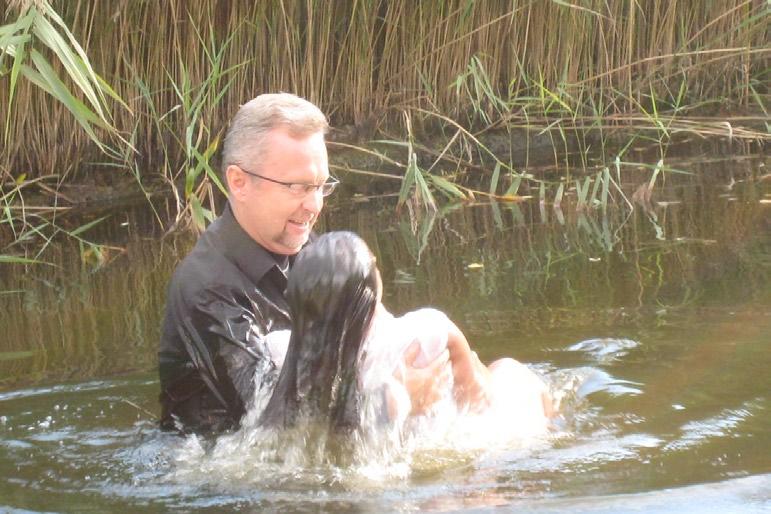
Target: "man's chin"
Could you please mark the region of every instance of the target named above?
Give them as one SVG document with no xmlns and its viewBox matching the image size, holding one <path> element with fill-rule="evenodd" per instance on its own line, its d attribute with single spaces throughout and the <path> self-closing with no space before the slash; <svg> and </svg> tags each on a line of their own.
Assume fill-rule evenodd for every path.
<svg viewBox="0 0 771 514">
<path fill-rule="evenodd" d="M 296 236 L 290 237 L 285 237 L 281 239 L 278 243 L 282 250 L 280 253 L 287 255 L 293 255 L 298 253 L 307 242 L 309 238 L 309 234 L 300 237 Z"/>
</svg>

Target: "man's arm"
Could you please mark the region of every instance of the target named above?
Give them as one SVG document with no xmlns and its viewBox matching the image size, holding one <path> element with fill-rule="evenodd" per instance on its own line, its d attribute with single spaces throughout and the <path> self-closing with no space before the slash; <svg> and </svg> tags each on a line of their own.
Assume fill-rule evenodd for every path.
<svg viewBox="0 0 771 514">
<path fill-rule="evenodd" d="M 261 338 L 264 329 L 256 320 L 253 312 L 239 303 L 237 297 L 207 290 L 192 302 L 175 302 L 174 322 L 169 329 L 181 355 L 176 367 L 185 373 L 174 372 L 168 380 L 162 380 L 165 413 L 176 416 L 186 429 L 205 430 L 236 426 L 254 394 L 255 373 L 263 374 L 265 380 L 275 379 L 275 368 L 270 361 L 269 355 Z"/>
</svg>

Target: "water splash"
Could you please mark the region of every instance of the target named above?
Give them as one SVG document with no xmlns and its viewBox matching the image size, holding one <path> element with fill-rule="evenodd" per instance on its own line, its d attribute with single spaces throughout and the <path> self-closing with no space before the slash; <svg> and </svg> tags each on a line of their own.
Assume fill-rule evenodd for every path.
<svg viewBox="0 0 771 514">
<path fill-rule="evenodd" d="M 627 355 L 631 349 L 638 347 L 639 343 L 631 339 L 617 338 L 595 338 L 581 341 L 570 346 L 566 349 L 567 351 L 582 352 L 593 358 L 596 362 L 605 364 L 617 360 L 622 357 Z"/>
<path fill-rule="evenodd" d="M 492 455 L 516 454 L 518 459 L 526 460 L 552 448 L 556 441 L 573 437 L 578 422 L 576 414 L 585 415 L 588 410 L 587 394 L 603 390 L 611 394 L 633 394 L 637 389 L 621 386 L 622 382 L 595 368 L 553 371 L 545 377 L 553 396 L 559 399 L 561 414 L 547 430 L 535 430 L 531 427 L 518 427 L 515 421 L 498 412 L 494 417 L 487 415 L 473 415 L 456 409 L 450 400 L 438 406 L 429 417 L 414 418 L 402 427 L 378 423 L 376 414 L 364 409 L 364 421 L 358 430 L 337 438 L 329 436 L 328 429 L 308 421 L 288 430 L 267 429 L 258 425 L 259 415 L 267 400 L 265 392 L 259 393 L 238 431 L 221 436 L 213 441 L 190 435 L 173 453 L 173 470 L 167 479 L 179 483 L 205 485 L 215 484 L 237 489 L 259 485 L 260 489 L 304 488 L 311 490 L 321 487 L 359 488 L 365 484 L 377 488 L 398 483 L 406 478 L 439 474 L 455 468 L 464 468 Z M 651 441 L 629 441 L 630 446 L 649 446 Z"/>
</svg>

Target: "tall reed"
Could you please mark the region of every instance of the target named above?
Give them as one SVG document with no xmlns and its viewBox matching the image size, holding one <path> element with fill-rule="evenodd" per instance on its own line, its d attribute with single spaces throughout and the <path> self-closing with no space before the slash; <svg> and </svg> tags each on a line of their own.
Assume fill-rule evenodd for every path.
<svg viewBox="0 0 771 514">
<path fill-rule="evenodd" d="M 578 94 L 568 86 L 583 85 L 582 93 L 591 97 L 599 115 L 641 113 L 641 107 L 650 107 L 650 96 L 667 97 L 685 76 L 689 106 L 712 99 L 746 106 L 767 99 L 768 44 L 767 3 L 762 0 L 673 0 L 669 2 L 477 2 L 472 0 L 413 2 L 409 0 L 320 0 L 228 3 L 203 0 L 193 5 L 179 0 L 117 3 L 106 2 L 52 2 L 81 43 L 97 71 L 126 100 L 130 109 L 114 109 L 114 123 L 124 134 L 135 133 L 141 162 L 156 172 L 164 155 L 154 152 L 170 137 L 154 121 L 181 104 L 171 84 L 180 83 L 185 75 L 191 84 L 202 84 L 211 73 L 212 62 L 200 43 L 232 41 L 222 57 L 222 70 L 244 63 L 233 75 L 229 90 L 215 102 L 212 98 L 202 113 L 205 124 L 216 132 L 222 128 L 239 104 L 262 91 L 293 91 L 317 103 L 330 114 L 334 124 L 364 124 L 373 117 L 378 121 L 403 119 L 399 111 L 407 106 L 435 110 L 456 117 L 474 111 L 493 112 L 501 106 L 479 101 L 479 86 L 485 86 L 503 98 L 531 95 L 534 81 L 558 95 Z M 17 172 L 22 167 L 34 176 L 77 168 L 89 154 L 90 141 L 63 106 L 28 84 L 19 83 L 14 98 L 8 143 L 0 156 L 0 165 L 6 172 Z M 478 85 L 475 92 L 452 86 L 473 61 L 484 67 L 489 85 Z M 0 117 L 6 119 L 9 90 L 0 87 Z M 179 134 L 184 132 L 184 119 L 169 128 Z"/>
</svg>

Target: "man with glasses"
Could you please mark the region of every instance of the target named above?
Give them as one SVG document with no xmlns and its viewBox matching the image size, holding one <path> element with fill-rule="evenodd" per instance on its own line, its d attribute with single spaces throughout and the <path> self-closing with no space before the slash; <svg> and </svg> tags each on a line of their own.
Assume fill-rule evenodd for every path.
<svg viewBox="0 0 771 514">
<path fill-rule="evenodd" d="M 328 129 L 326 117 L 314 104 L 290 94 L 264 94 L 244 104 L 236 114 L 227 133 L 222 150 L 223 178 L 229 192 L 228 205 L 223 213 L 202 235 L 189 255 L 180 263 L 170 283 L 159 351 L 159 370 L 161 386 L 161 428 L 190 432 L 215 432 L 236 428 L 255 394 L 255 384 L 269 393 L 277 377 L 278 372 L 263 339 L 269 331 L 292 328 L 284 293 L 286 278 L 295 256 L 312 237 L 312 229 L 323 207 L 324 198 L 333 192 L 338 181 L 329 175 L 327 154 L 324 136 Z M 432 402 L 441 388 L 437 378 L 445 375 L 446 363 L 440 359 L 427 369 L 409 369 L 413 403 L 424 406 Z"/>
</svg>

